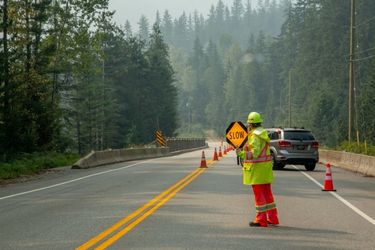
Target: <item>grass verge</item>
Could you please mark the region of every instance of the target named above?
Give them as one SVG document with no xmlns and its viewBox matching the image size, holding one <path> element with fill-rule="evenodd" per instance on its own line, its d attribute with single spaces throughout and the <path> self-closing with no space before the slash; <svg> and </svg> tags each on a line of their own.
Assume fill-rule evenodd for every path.
<svg viewBox="0 0 375 250">
<path fill-rule="evenodd" d="M 17 178 L 21 176 L 30 175 L 36 174 L 48 169 L 53 168 L 72 165 L 75 162 L 81 157 L 77 154 L 64 154 L 52 152 L 44 153 L 25 154 L 11 161 L 7 162 L 0 162 L 0 180 L 5 180 Z"/>
</svg>

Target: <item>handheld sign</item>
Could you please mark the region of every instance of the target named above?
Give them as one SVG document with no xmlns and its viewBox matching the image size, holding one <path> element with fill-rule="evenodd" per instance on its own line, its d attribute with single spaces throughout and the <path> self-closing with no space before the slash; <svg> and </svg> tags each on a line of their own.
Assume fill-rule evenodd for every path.
<svg viewBox="0 0 375 250">
<path fill-rule="evenodd" d="M 234 147 L 237 148 L 243 147 L 247 139 L 247 137 L 248 135 L 246 126 L 241 122 L 239 121 L 235 121 L 230 124 L 226 131 L 226 141 Z"/>
</svg>

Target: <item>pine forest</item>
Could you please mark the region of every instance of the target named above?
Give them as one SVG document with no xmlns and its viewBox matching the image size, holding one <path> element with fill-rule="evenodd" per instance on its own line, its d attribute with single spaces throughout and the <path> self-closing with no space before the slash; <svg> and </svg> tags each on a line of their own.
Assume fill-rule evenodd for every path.
<svg viewBox="0 0 375 250">
<path fill-rule="evenodd" d="M 113 12 L 108 9 L 108 0 L 83 1 L 71 0 L 1 0 L 0 5 L 0 160 L 9 159 L 22 153 L 45 152 L 77 152 L 82 155 L 90 151 L 148 144 L 155 140 L 155 131 L 159 129 L 168 137 L 203 137 L 224 138 L 227 126 L 234 120 L 246 121 L 247 114 L 252 111 L 261 112 L 265 121 L 264 126 L 303 127 L 311 129 L 322 145 L 334 148 L 349 140 L 375 146 L 375 1 L 355 0 L 354 51 L 350 52 L 351 20 L 351 0 L 336 1 L 328 0 L 258 0 L 255 6 L 248 0 L 236 0 L 228 7 L 220 0 L 204 15 L 197 11 L 172 17 L 167 10 L 157 11 L 154 24 L 145 16 L 141 17 L 136 28 L 128 22 L 119 25 L 113 21 Z M 349 82 L 349 62 L 354 64 L 353 106 L 351 138 L 348 138 Z"/>
</svg>

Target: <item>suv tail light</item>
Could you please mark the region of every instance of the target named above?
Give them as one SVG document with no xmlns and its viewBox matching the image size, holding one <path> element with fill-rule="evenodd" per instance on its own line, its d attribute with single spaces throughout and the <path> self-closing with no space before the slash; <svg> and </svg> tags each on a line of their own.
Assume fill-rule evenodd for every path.
<svg viewBox="0 0 375 250">
<path fill-rule="evenodd" d="M 315 141 L 312 143 L 312 148 L 319 148 L 319 142 Z"/>
<path fill-rule="evenodd" d="M 281 140 L 277 143 L 279 143 L 279 147 L 282 148 L 291 147 L 292 145 L 290 144 L 292 143 L 287 141 Z"/>
</svg>

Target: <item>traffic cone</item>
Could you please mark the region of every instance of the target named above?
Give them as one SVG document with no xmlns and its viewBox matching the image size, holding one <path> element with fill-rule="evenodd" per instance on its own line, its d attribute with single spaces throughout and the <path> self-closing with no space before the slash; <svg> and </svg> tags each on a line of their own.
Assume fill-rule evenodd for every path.
<svg viewBox="0 0 375 250">
<path fill-rule="evenodd" d="M 224 146 L 223 154 L 226 155 L 227 153 L 227 148 L 228 147 Z"/>
<path fill-rule="evenodd" d="M 217 156 L 222 157 L 223 157 L 223 155 L 221 149 L 221 145 L 219 148 L 219 155 Z"/>
<path fill-rule="evenodd" d="M 326 171 L 324 183 L 324 189 L 321 190 L 323 191 L 336 191 L 333 186 L 333 182 L 331 170 L 331 167 L 329 163 L 327 163 L 326 166 Z"/>
<path fill-rule="evenodd" d="M 216 149 L 216 148 L 215 146 L 214 156 L 213 157 L 213 161 L 218 161 L 219 160 L 218 157 Z"/>
<path fill-rule="evenodd" d="M 203 150 L 202 152 L 202 156 L 201 159 L 200 168 L 207 168 L 207 163 L 205 158 L 205 154 Z"/>
</svg>

